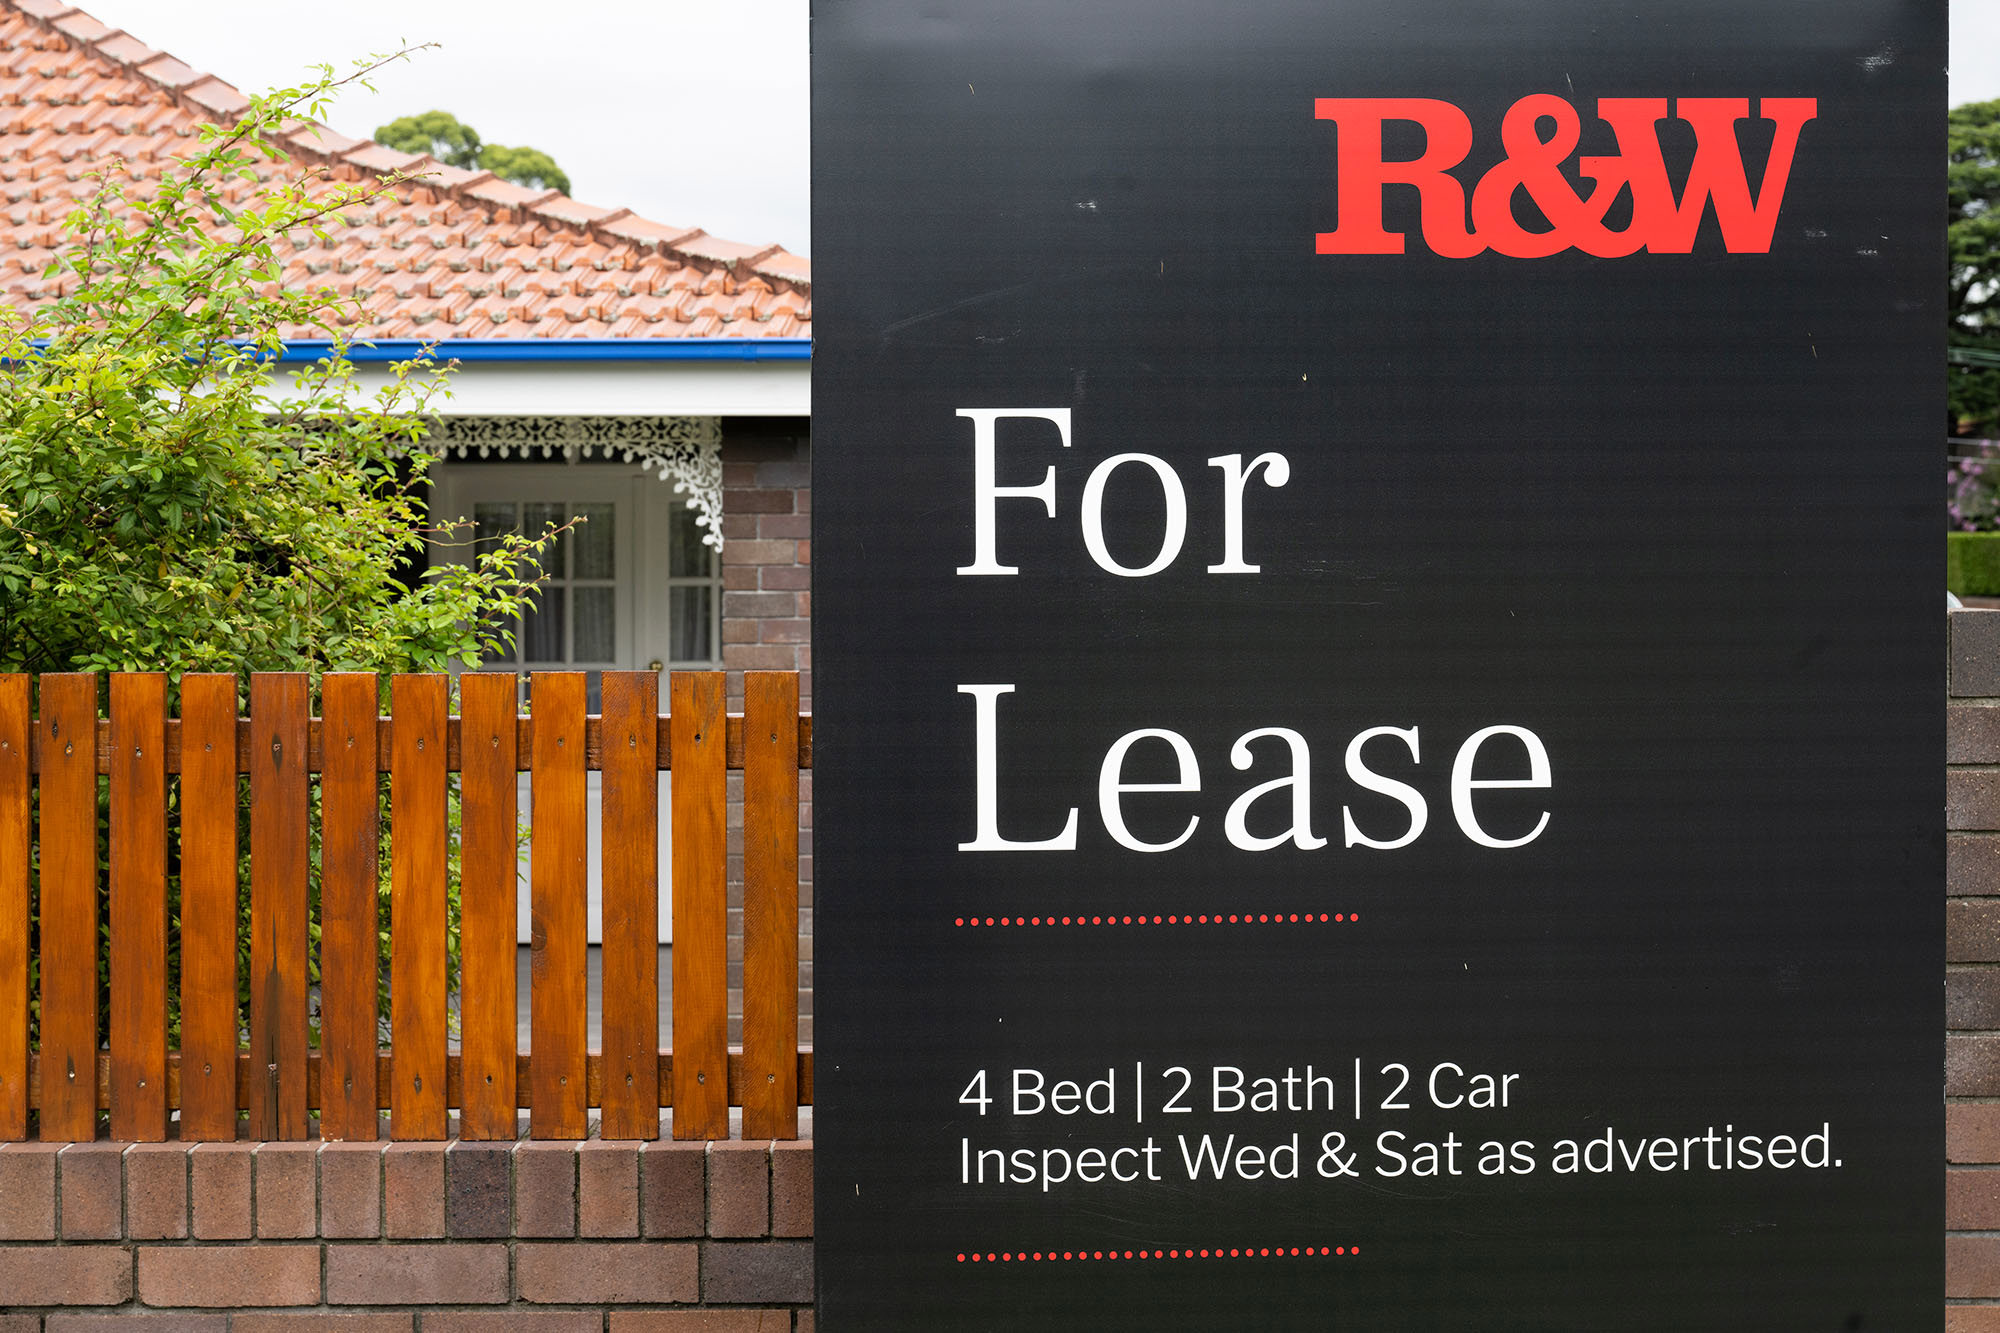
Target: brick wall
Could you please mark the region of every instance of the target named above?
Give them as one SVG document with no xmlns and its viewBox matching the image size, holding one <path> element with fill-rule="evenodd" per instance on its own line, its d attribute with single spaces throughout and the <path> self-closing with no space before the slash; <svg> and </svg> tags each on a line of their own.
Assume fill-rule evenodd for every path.
<svg viewBox="0 0 2000 1333">
<path fill-rule="evenodd" d="M 0 1333 L 86 1333 L 111 1314 L 162 1333 L 269 1333 L 323 1327 L 333 1333 L 795 1333 L 813 1328 L 812 1149 L 809 1142 L 524 1143 L 6 1145 L 0 1151 Z"/>
<path fill-rule="evenodd" d="M 793 418 L 732 418 L 725 420 L 721 456 L 723 471 L 723 662 L 726 672 L 726 707 L 742 710 L 744 670 L 798 670 L 802 712 L 811 710 L 811 507 L 810 456 L 806 422 Z M 729 857 L 728 975 L 731 1041 L 741 1041 L 742 933 L 742 774 L 729 774 Z M 813 964 L 811 774 L 800 774 L 800 1033 L 803 1043 L 812 1041 Z"/>
<path fill-rule="evenodd" d="M 1947 1328 L 1950 1333 L 2000 1333 L 2000 610 L 1965 610 L 1950 614 L 1947 721 L 1946 1032 L 1945 1093 L 1946 1106 Z"/>
</svg>

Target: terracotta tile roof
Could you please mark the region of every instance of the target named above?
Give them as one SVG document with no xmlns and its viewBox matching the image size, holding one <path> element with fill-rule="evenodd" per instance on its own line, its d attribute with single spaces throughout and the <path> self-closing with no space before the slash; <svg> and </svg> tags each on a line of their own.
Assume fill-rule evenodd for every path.
<svg viewBox="0 0 2000 1333">
<path fill-rule="evenodd" d="M 332 229 L 326 242 L 302 235 L 287 258 L 288 281 L 321 283 L 360 297 L 364 312 L 356 336 L 387 338 L 717 338 L 806 337 L 811 333 L 810 261 L 776 247 L 745 245 L 500 180 L 487 172 L 459 170 L 306 122 L 287 139 L 296 159 L 352 181 L 396 169 L 422 171 L 423 179 L 348 213 L 349 227 Z M 0 300 L 24 308 L 59 295 L 55 280 L 42 278 L 67 212 L 93 189 L 87 173 L 120 158 L 138 175 L 152 174 L 192 145 L 198 124 L 226 120 L 248 104 L 237 90 L 59 0 L 0 0 Z"/>
</svg>

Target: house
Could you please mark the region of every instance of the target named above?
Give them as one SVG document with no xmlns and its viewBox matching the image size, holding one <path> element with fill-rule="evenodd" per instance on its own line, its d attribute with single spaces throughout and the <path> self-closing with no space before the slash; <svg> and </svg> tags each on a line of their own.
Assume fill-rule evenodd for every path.
<svg viewBox="0 0 2000 1333">
<path fill-rule="evenodd" d="M 329 284 L 360 301 L 353 356 L 364 387 L 425 347 L 460 363 L 451 397 L 437 406 L 433 515 L 471 519 L 483 532 L 585 515 L 510 656 L 492 665 L 520 669 L 726 668 L 732 707 L 740 707 L 743 669 L 797 669 L 810 707 L 810 262 L 775 245 L 748 245 L 449 166 L 306 123 L 287 139 L 293 163 L 359 181 L 394 171 L 417 177 L 317 239 L 303 236 L 285 261 L 288 280 Z M 238 89 L 58 0 L 0 0 L 0 299 L 23 308 L 55 296 L 57 279 L 44 277 L 66 213 L 94 188 L 89 173 L 117 159 L 144 174 L 185 151 L 203 123 L 226 122 L 248 104 Z M 308 362 L 324 354 L 325 342 L 300 338 L 285 359 Z"/>
</svg>

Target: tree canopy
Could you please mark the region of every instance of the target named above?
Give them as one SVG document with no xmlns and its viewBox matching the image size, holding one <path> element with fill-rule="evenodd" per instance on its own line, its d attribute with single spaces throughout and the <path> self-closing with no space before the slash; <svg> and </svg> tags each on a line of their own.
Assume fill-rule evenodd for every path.
<svg viewBox="0 0 2000 1333">
<path fill-rule="evenodd" d="M 531 188 L 556 189 L 567 195 L 572 187 L 568 177 L 548 154 L 532 147 L 511 147 L 483 142 L 477 131 L 447 111 L 436 110 L 400 118 L 375 129 L 375 141 L 403 152 L 424 153 L 449 166 L 490 171 L 500 178 Z"/>
</svg>

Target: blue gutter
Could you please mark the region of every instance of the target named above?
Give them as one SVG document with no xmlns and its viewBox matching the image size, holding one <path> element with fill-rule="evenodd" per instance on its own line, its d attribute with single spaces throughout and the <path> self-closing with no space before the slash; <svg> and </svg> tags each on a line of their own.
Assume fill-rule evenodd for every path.
<svg viewBox="0 0 2000 1333">
<path fill-rule="evenodd" d="M 345 359 L 356 364 L 409 361 L 425 354 L 439 361 L 514 363 L 567 362 L 580 363 L 690 361 L 810 361 L 811 338 L 698 339 L 694 338 L 585 338 L 569 339 L 501 338 L 421 340 L 422 339 L 377 339 L 349 343 Z M 278 360 L 285 363 L 311 363 L 332 355 L 336 344 L 330 339 L 300 339 L 287 342 Z"/>
</svg>

